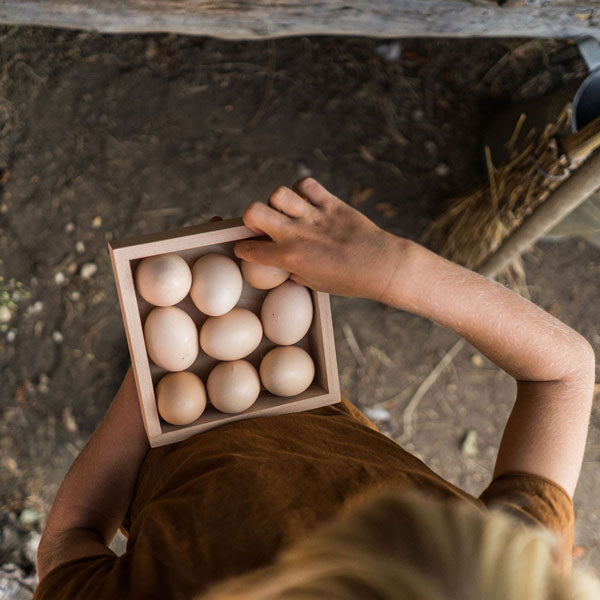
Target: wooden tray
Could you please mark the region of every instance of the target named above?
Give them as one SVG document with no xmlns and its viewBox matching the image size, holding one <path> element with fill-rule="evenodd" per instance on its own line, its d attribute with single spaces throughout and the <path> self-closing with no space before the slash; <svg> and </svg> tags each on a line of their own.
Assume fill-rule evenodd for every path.
<svg viewBox="0 0 600 600">
<path fill-rule="evenodd" d="M 135 289 L 134 274 L 137 264 L 142 258 L 163 253 L 176 252 L 191 266 L 199 256 L 213 252 L 228 255 L 238 262 L 233 253 L 234 241 L 257 236 L 254 232 L 244 226 L 241 218 L 202 225 L 110 242 L 109 249 L 145 427 L 151 447 L 155 447 L 183 440 L 201 432 L 232 422 L 254 417 L 276 415 L 302 411 L 341 402 L 329 298 L 328 294 L 312 291 L 314 311 L 313 321 L 307 334 L 297 345 L 308 351 L 315 363 L 315 379 L 309 388 L 299 395 L 288 398 L 277 397 L 262 388 L 257 401 L 247 410 L 238 414 L 223 414 L 209 404 L 201 417 L 189 425 L 177 426 L 166 423 L 158 414 L 154 389 L 156 384 L 167 371 L 152 363 L 147 354 L 143 334 L 143 323 L 153 306 L 142 299 Z M 262 302 L 269 290 L 255 290 L 244 281 L 241 297 L 237 305 L 250 310 L 259 316 Z M 198 358 L 188 370 L 198 375 L 205 384 L 209 372 L 219 362 L 200 351 Z M 256 351 L 244 358 L 258 368 L 262 357 L 275 345 L 264 336 Z M 207 317 L 196 308 L 188 295 L 178 306 L 187 312 L 199 328 Z"/>
</svg>

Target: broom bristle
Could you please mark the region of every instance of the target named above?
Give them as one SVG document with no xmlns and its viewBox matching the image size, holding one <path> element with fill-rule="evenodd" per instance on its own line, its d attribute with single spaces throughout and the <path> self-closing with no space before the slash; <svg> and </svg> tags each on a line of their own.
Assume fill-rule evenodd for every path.
<svg viewBox="0 0 600 600">
<path fill-rule="evenodd" d="M 422 239 L 441 255 L 470 269 L 477 270 L 502 244 L 523 221 L 530 214 L 547 199 L 551 192 L 570 176 L 572 171 L 567 156 L 560 151 L 555 137 L 566 135 L 569 131 L 571 113 L 569 104 L 562 111 L 554 123 L 549 124 L 539 136 L 531 129 L 521 142 L 517 142 L 525 120 L 525 114 L 521 116 L 507 145 L 508 162 L 498 169 L 493 166 L 489 148 L 485 147 L 488 175 L 488 181 L 468 194 L 452 200 L 447 210 L 427 228 Z M 518 279 L 523 272 L 518 258 L 511 275 Z"/>
</svg>

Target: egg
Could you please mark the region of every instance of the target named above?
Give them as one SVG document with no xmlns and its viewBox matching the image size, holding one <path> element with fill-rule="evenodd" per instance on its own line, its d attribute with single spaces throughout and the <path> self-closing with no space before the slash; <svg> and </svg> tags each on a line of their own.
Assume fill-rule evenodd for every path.
<svg viewBox="0 0 600 600">
<path fill-rule="evenodd" d="M 215 408 L 224 413 L 239 413 L 247 409 L 255 403 L 260 391 L 260 381 L 258 373 L 254 366 L 244 360 L 235 360 L 235 361 L 219 363 L 211 372 L 207 380 L 207 388 L 209 399 Z"/>
<path fill-rule="evenodd" d="M 179 308 L 171 306 L 155 308 L 149 313 L 144 325 L 144 334 L 147 352 L 153 362 L 157 365 L 169 371 L 182 371 L 189 367 L 195 360 L 199 351 L 198 332 L 193 320 L 186 312 Z"/>
<path fill-rule="evenodd" d="M 148 302 L 156 306 L 171 306 L 178 303 L 188 294 L 192 281 L 192 275 L 189 267 L 183 258 L 173 253 L 169 253 L 145 258 L 138 264 L 135 274 L 137 292 Z"/>
<path fill-rule="evenodd" d="M 314 362 L 306 351 L 296 346 L 275 347 L 267 353 L 262 360 L 259 368 L 260 378 L 264 386 L 268 391 L 277 396 L 288 397 L 297 395 L 306 390 L 313 380 L 315 372 Z"/>
<path fill-rule="evenodd" d="M 310 293 L 307 288 L 292 281 L 287 281 L 269 292 L 263 302 L 261 310 L 261 319 L 265 336 L 274 343 L 280 345 L 291 345 L 302 339 L 309 329 L 313 318 L 313 307 Z"/>
<path fill-rule="evenodd" d="M 204 385 L 200 378 L 191 372 L 184 371 L 176 373 L 169 373 L 160 380 L 156 388 L 157 406 L 160 416 L 169 423 L 175 425 L 185 425 L 193 422 L 201 416 L 206 406 L 206 393 Z"/>
<path fill-rule="evenodd" d="M 277 267 L 259 264 L 241 260 L 241 271 L 244 278 L 248 284 L 257 289 L 271 289 L 283 283 L 289 277 L 290 272 L 284 270 Z"/>
<path fill-rule="evenodd" d="M 235 261 L 228 257 L 223 255 L 211 253 L 200 257 L 194 264 L 192 268 L 192 283 L 190 291 L 190 295 L 197 308 L 202 312 L 210 316 L 219 316 L 228 312 L 238 303 L 242 290 L 243 282 L 241 273 Z"/>
<path fill-rule="evenodd" d="M 237 307 L 224 315 L 215 317 L 209 317 L 202 326 L 200 332 L 200 345 L 203 351 L 210 356 L 219 360 L 230 361 L 241 359 L 255 350 L 258 346 L 262 337 L 262 326 L 258 317 L 252 311 Z"/>
</svg>

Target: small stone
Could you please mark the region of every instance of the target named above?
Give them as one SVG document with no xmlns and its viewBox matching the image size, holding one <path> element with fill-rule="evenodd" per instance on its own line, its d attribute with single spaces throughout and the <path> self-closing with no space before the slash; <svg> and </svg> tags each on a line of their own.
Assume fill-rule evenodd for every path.
<svg viewBox="0 0 600 600">
<path fill-rule="evenodd" d="M 18 465 L 15 459 L 9 456 L 4 456 L 6 457 L 3 457 L 0 463 L 1 465 L 12 473 L 16 473 L 18 470 Z"/>
<path fill-rule="evenodd" d="M 76 301 L 80 300 L 81 296 L 81 294 L 79 291 L 75 290 L 76 291 L 71 292 L 70 296 L 71 300 Z"/>
<path fill-rule="evenodd" d="M 12 317 L 12 313 L 8 306 L 0 306 L 0 323 L 6 323 L 10 321 Z"/>
<path fill-rule="evenodd" d="M 471 361 L 474 366 L 479 367 L 483 367 L 484 363 L 484 361 L 481 355 L 479 354 L 475 354 L 471 356 Z"/>
<path fill-rule="evenodd" d="M 47 374 L 43 373 L 41 373 L 39 377 L 39 382 L 37 386 L 38 391 L 43 394 L 45 394 L 49 392 L 49 382 L 50 380 Z"/>
<path fill-rule="evenodd" d="M 65 233 L 72 233 L 75 229 L 75 224 L 71 222 L 70 222 L 66 224 L 64 228 Z"/>
<path fill-rule="evenodd" d="M 464 456 L 473 457 L 477 456 L 479 454 L 479 450 L 477 440 L 477 432 L 474 430 L 468 430 L 465 435 L 461 443 L 461 452 Z"/>
<path fill-rule="evenodd" d="M 85 251 L 85 245 L 83 241 L 80 240 L 76 242 L 75 247 L 75 251 L 79 254 L 83 254 Z"/>
<path fill-rule="evenodd" d="M 395 41 L 380 44 L 376 47 L 376 51 L 379 56 L 386 61 L 391 61 L 398 60 L 401 55 L 401 45 L 399 41 Z"/>
<path fill-rule="evenodd" d="M 443 163 L 439 163 L 436 167 L 434 171 L 435 175 L 439 177 L 444 177 L 448 176 L 450 172 L 450 168 L 447 164 Z"/>
<path fill-rule="evenodd" d="M 5 338 L 8 343 L 12 343 L 15 341 L 17 333 L 16 329 L 12 328 L 6 334 L 6 338 Z"/>
<path fill-rule="evenodd" d="M 424 146 L 427 153 L 431 155 L 435 155 L 437 151 L 437 147 L 436 143 L 430 140 L 429 140 L 425 142 Z"/>
<path fill-rule="evenodd" d="M 420 122 L 423 121 L 425 114 L 424 116 L 424 111 L 420 109 L 415 109 L 412 113 L 412 120 L 416 122 Z"/>
<path fill-rule="evenodd" d="M 35 531 L 33 531 L 28 534 L 22 549 L 22 553 L 25 559 L 32 565 L 36 565 L 37 557 L 37 553 L 41 538 L 41 534 Z"/>
<path fill-rule="evenodd" d="M 43 303 L 40 301 L 36 301 L 36 302 L 28 307 L 27 312 L 29 314 L 37 314 L 41 312 L 43 308 Z"/>
<path fill-rule="evenodd" d="M 68 406 L 64 410 L 62 416 L 63 423 L 65 427 L 68 431 L 73 433 L 78 431 L 78 426 L 72 414 L 72 408 Z"/>
<path fill-rule="evenodd" d="M 65 282 L 65 276 L 62 272 L 58 271 L 54 276 L 54 280 L 55 284 L 60 286 L 61 285 Z"/>
<path fill-rule="evenodd" d="M 97 265 L 91 262 L 89 263 L 85 263 L 81 266 L 80 273 L 82 279 L 89 279 L 95 275 L 98 269 Z"/>
<path fill-rule="evenodd" d="M 25 526 L 29 526 L 33 525 L 37 523 L 41 520 L 41 515 L 35 509 L 29 508 L 25 508 L 19 515 L 18 519 L 21 525 Z"/>
<path fill-rule="evenodd" d="M 297 177 L 301 178 L 308 177 L 312 176 L 313 172 L 309 167 L 302 163 L 300 163 L 297 167 Z"/>
<path fill-rule="evenodd" d="M 57 344 L 61 344 L 64 340 L 64 335 L 59 331 L 55 331 L 52 333 L 52 337 L 53 341 Z"/>
<path fill-rule="evenodd" d="M 388 410 L 380 407 L 368 407 L 364 409 L 365 415 L 370 419 L 374 421 L 388 421 L 391 419 L 391 415 Z"/>
<path fill-rule="evenodd" d="M 99 229 L 102 225 L 102 217 L 98 216 L 96 216 L 92 219 L 91 223 L 91 227 L 94 229 Z"/>
</svg>

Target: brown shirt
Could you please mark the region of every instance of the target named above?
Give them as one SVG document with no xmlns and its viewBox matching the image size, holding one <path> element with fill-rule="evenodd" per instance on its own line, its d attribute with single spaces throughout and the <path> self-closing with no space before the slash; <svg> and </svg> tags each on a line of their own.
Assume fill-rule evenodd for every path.
<svg viewBox="0 0 600 600">
<path fill-rule="evenodd" d="M 337 405 L 301 413 L 236 422 L 178 443 L 150 450 L 142 466 L 130 510 L 123 525 L 129 532 L 127 551 L 122 557 L 100 556 L 82 558 L 58 566 L 44 578 L 33 597 L 38 600 L 191 599 L 213 583 L 271 563 L 279 550 L 337 514 L 344 502 L 383 484 L 418 490 L 436 497 L 467 502 L 479 507 L 500 508 L 534 524 L 550 528 L 563 537 L 565 556 L 569 556 L 573 540 L 573 505 L 565 491 L 547 479 L 527 474 L 509 474 L 494 480 L 478 500 L 442 479 L 416 458 L 382 434 L 353 406 L 345 401 Z"/>
</svg>

